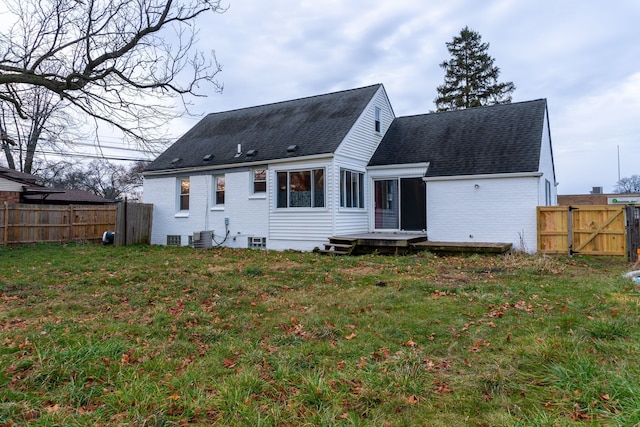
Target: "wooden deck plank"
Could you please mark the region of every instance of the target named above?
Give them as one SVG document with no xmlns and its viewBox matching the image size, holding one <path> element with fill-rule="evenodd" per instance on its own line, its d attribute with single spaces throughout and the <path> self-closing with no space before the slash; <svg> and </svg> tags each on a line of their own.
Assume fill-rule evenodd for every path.
<svg viewBox="0 0 640 427">
<path fill-rule="evenodd" d="M 512 248 L 512 243 L 496 242 L 447 242 L 423 241 L 414 244 L 415 247 L 427 250 L 441 252 L 469 252 L 492 253 L 502 253 L 506 252 Z"/>
</svg>

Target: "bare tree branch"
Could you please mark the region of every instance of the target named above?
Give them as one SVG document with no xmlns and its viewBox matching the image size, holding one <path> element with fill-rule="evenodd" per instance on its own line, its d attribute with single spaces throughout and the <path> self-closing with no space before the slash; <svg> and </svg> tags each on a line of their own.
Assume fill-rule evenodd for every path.
<svg viewBox="0 0 640 427">
<path fill-rule="evenodd" d="M 163 122 L 184 112 L 186 108 L 185 96 L 202 96 L 196 91 L 202 83 L 209 83 L 217 93 L 223 89 L 215 78 L 221 70 L 214 53 L 207 55 L 195 49 L 197 33 L 193 21 L 206 12 L 221 13 L 225 10 L 217 0 L 9 0 L 9 8 L 16 22 L 0 35 L 0 103 L 12 108 L 23 118 L 27 117 L 28 108 L 22 96 L 29 87 L 41 87 L 55 94 L 76 110 L 112 125 L 119 129 L 132 139 L 143 143 L 151 139 L 149 134 Z M 183 105 L 181 111 L 176 112 L 174 103 L 177 99 Z"/>
</svg>

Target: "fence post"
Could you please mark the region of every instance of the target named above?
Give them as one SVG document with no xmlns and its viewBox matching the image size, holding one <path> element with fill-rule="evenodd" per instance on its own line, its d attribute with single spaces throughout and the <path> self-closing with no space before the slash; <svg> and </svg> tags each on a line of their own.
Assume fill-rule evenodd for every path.
<svg viewBox="0 0 640 427">
<path fill-rule="evenodd" d="M 9 220 L 9 206 L 7 201 L 5 201 L 4 204 L 5 211 L 4 224 L 4 246 L 8 246 L 8 238 L 9 232 L 8 228 Z"/>
<path fill-rule="evenodd" d="M 73 205 L 69 205 L 69 226 L 68 228 L 69 232 L 68 241 L 73 241 L 74 231 L 74 225 L 73 227 L 74 221 L 74 214 Z"/>
</svg>

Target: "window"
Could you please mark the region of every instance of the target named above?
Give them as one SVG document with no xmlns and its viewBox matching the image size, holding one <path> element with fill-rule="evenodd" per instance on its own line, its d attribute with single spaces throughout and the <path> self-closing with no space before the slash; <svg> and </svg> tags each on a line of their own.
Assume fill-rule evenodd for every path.
<svg viewBox="0 0 640 427">
<path fill-rule="evenodd" d="M 253 193 L 261 193 L 266 192 L 266 178 L 267 174 L 265 169 L 253 169 Z"/>
<path fill-rule="evenodd" d="M 551 185 L 550 181 L 545 179 L 545 198 L 546 206 L 550 206 L 552 205 L 551 200 L 552 197 L 551 192 Z"/>
<path fill-rule="evenodd" d="M 179 210 L 182 211 L 189 210 L 189 200 L 190 186 L 190 182 L 189 178 L 179 178 L 178 182 L 179 186 Z"/>
<path fill-rule="evenodd" d="M 224 205 L 225 201 L 225 176 L 213 176 L 214 184 L 214 199 L 215 205 Z"/>
<path fill-rule="evenodd" d="M 341 169 L 340 180 L 340 206 L 348 208 L 364 208 L 364 174 L 343 169 Z"/>
<path fill-rule="evenodd" d="M 167 246 L 181 246 L 181 236 L 179 235 L 167 235 Z"/>
<path fill-rule="evenodd" d="M 277 208 L 298 207 L 325 207 L 324 194 L 324 169 L 312 169 L 314 170 L 290 171 L 277 172 L 277 184 L 278 188 L 277 203 Z"/>
<path fill-rule="evenodd" d="M 248 237 L 248 248 L 257 249 L 266 249 L 266 237 Z"/>
<path fill-rule="evenodd" d="M 379 107 L 375 107 L 375 132 L 380 133 L 381 129 L 381 111 Z"/>
</svg>

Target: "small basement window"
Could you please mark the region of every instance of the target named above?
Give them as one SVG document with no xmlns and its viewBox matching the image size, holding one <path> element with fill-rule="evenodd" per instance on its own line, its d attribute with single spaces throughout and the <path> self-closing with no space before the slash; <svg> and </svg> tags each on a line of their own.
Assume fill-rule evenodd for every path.
<svg viewBox="0 0 640 427">
<path fill-rule="evenodd" d="M 266 249 L 266 237 L 248 237 L 248 248 L 255 249 Z"/>
<path fill-rule="evenodd" d="M 167 246 L 181 246 L 181 235 L 167 235 Z"/>
</svg>

